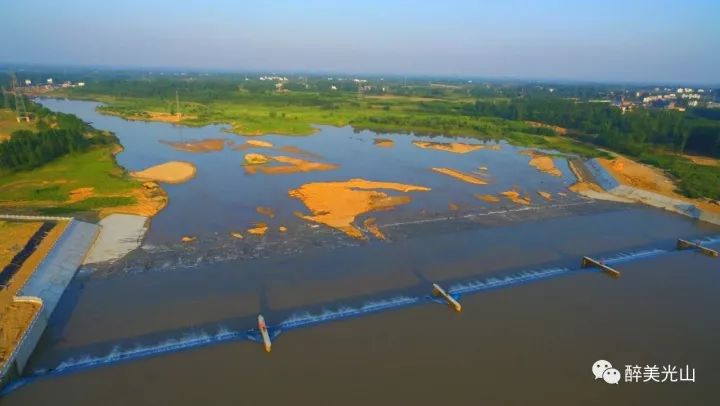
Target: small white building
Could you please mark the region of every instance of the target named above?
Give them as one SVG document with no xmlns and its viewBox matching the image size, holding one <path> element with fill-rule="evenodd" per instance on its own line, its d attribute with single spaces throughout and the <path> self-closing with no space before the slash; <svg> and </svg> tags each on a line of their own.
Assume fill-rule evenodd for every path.
<svg viewBox="0 0 720 406">
<path fill-rule="evenodd" d="M 53 84 L 53 80 L 52 78 L 48 78 L 46 81 L 46 83 L 51 85 Z"/>
<path fill-rule="evenodd" d="M 85 82 L 78 82 L 77 85 L 79 87 L 83 87 L 85 86 Z"/>
<path fill-rule="evenodd" d="M 29 79 L 25 79 L 24 82 L 26 86 L 30 86 L 32 83 L 33 82 Z"/>
</svg>

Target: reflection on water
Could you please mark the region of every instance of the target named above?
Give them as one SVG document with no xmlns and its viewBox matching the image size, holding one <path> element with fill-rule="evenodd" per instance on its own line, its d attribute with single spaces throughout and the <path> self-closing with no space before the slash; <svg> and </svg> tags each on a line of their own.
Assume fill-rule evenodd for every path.
<svg viewBox="0 0 720 406">
<path fill-rule="evenodd" d="M 42 99 L 42 103 L 52 110 L 75 114 L 100 129 L 114 131 L 125 149 L 117 155 L 118 162 L 130 171 L 136 171 L 171 160 L 189 161 L 197 167 L 197 176 L 186 184 L 164 186 L 170 197 L 170 205 L 154 218 L 147 240 L 150 245 L 178 242 L 183 234 L 209 238 L 217 234 L 229 238 L 230 232 L 247 228 L 257 221 L 265 221 L 254 211 L 257 206 L 272 207 L 278 215 L 267 223 L 275 230 L 282 225 L 305 232 L 309 226 L 292 214 L 297 211 L 308 212 L 302 203 L 288 196 L 288 191 L 309 182 L 338 181 L 360 178 L 376 181 L 422 185 L 432 189 L 432 193 L 414 194 L 412 203 L 388 212 L 373 213 L 380 225 L 392 221 L 396 216 L 409 217 L 419 216 L 423 213 L 447 213 L 449 202 L 471 211 L 485 208 L 512 207 L 517 205 L 504 201 L 499 205 L 483 202 L 474 197 L 475 193 L 498 194 L 516 187 L 524 194 L 530 195 L 536 205 L 546 204 L 535 192 L 542 191 L 552 193 L 559 201 L 564 199 L 556 195 L 574 181 L 564 160 L 556 160 L 564 176 L 556 177 L 540 173 L 528 165 L 529 157 L 518 153 L 519 149 L 503 142 L 500 149 L 482 149 L 464 154 L 417 148 L 412 141 L 431 140 L 441 142 L 458 141 L 444 137 L 419 137 L 387 133 L 383 138 L 394 140 L 393 148 L 378 148 L 373 142 L 375 133 L 367 131 L 355 133 L 352 128 L 321 126 L 319 132 L 311 136 L 263 136 L 261 140 L 271 142 L 276 149 L 261 148 L 255 151 L 270 155 L 288 155 L 300 148 L 300 159 L 305 150 L 322 158 L 323 162 L 339 164 L 338 170 L 280 175 L 246 174 L 242 167 L 245 151 L 239 152 L 228 146 L 221 151 L 201 153 L 177 150 L 166 144 L 211 139 L 241 144 L 245 138 L 225 132 L 226 128 L 218 125 L 196 128 L 177 126 L 167 123 L 128 121 L 118 117 L 101 115 L 94 110 L 98 103 L 83 101 Z M 473 185 L 432 172 L 432 167 L 444 167 L 470 173 L 486 168 L 482 176 L 489 181 L 488 185 Z M 481 143 L 475 139 L 464 139 L 465 143 Z"/>
<path fill-rule="evenodd" d="M 503 143 L 501 151 L 477 151 L 463 155 L 412 147 L 410 136 L 390 135 L 394 148 L 376 148 L 369 133 L 354 134 L 350 129 L 325 127 L 315 137 L 264 137 L 279 146 L 295 145 L 341 165 L 339 171 L 271 177 L 245 175 L 241 169 L 242 153 L 227 150 L 204 154 L 182 153 L 156 141 L 160 139 L 239 138 L 216 127 L 193 129 L 158 123 L 130 122 L 94 114 L 92 102 L 45 102 L 52 108 L 72 110 L 99 128 L 114 130 L 125 144 L 139 147 L 118 157 L 131 170 L 171 159 L 189 160 L 198 166 L 198 178 L 183 185 L 168 186 L 171 203 L 154 221 L 147 246 L 115 266 L 119 269 L 169 271 L 83 273 L 68 290 L 30 363 L 30 370 L 88 365 L 192 347 L 197 349 L 35 382 L 2 399 L 7 405 L 57 402 L 78 404 L 131 403 L 292 403 L 302 399 L 353 404 L 388 403 L 533 404 L 539 399 L 560 404 L 658 404 L 694 399 L 713 405 L 717 394 L 706 385 L 674 386 L 620 386 L 612 391 L 593 382 L 589 366 L 600 357 L 615 363 L 690 363 L 710 383 L 720 378 L 712 362 L 720 357 L 716 343 L 720 339 L 717 261 L 693 252 L 675 252 L 673 243 L 680 237 L 718 245 L 720 228 L 654 209 L 568 197 L 551 203 L 537 197 L 534 202 L 543 208 L 481 202 L 473 197 L 474 187 L 484 194 L 495 194 L 517 185 L 523 190 L 557 192 L 573 180 L 562 164 L 563 178 L 542 175 L 526 164 L 528 159 Z M 429 186 L 434 191 L 393 212 L 373 213 L 393 242 L 362 244 L 325 228 L 310 228 L 290 214 L 305 208 L 286 196 L 287 190 L 311 180 L 343 180 L 360 176 L 377 181 L 392 181 Z M 225 242 L 224 231 L 258 221 L 257 206 L 273 207 L 277 224 L 288 224 L 288 236 L 250 244 Z M 271 357 L 244 340 L 259 312 L 275 327 L 317 326 L 280 335 Z M 454 293 L 462 293 L 463 313 L 458 314 L 441 305 L 407 306 L 426 302 L 431 282 L 437 282 Z M 430 166 L 449 167 L 468 172 L 485 165 L 489 168 L 490 185 L 476 186 L 431 173 Z M 583 255 L 604 260 L 622 271 L 621 279 L 611 279 L 594 270 L 578 270 Z M 206 241 L 184 251 L 174 246 L 180 234 L 196 234 Z M 469 208 L 455 215 L 446 210 L 449 199 Z M 339 319 L 373 313 L 346 323 Z M 403 311 L 379 312 L 398 307 Z"/>
</svg>

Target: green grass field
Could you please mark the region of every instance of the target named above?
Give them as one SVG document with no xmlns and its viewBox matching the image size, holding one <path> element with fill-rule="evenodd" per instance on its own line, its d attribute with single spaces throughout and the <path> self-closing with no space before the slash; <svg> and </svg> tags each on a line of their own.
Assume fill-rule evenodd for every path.
<svg viewBox="0 0 720 406">
<path fill-rule="evenodd" d="M 49 213 L 66 213 L 88 211 L 134 203 L 134 197 L 121 197 L 140 187 L 139 182 L 130 178 L 115 162 L 111 153 L 111 146 L 100 146 L 83 153 L 70 154 L 55 160 L 41 167 L 28 171 L 0 173 L 0 208 L 4 211 L 40 212 Z M 67 203 L 71 190 L 89 187 L 94 189 L 93 197 L 74 203 Z"/>
<path fill-rule="evenodd" d="M 6 109 L 0 108 L 0 142 L 5 140 L 9 138 L 12 133 L 19 130 L 34 130 L 35 126 L 35 122 L 18 122 L 16 119 L 16 113 L 10 109 Z"/>
<path fill-rule="evenodd" d="M 594 147 L 580 143 L 566 137 L 538 134 L 538 129 L 522 122 L 489 117 L 472 117 L 457 114 L 470 100 L 462 98 L 451 98 L 444 100 L 415 97 L 361 97 L 353 94 L 285 93 L 254 95 L 239 92 L 230 98 L 206 101 L 185 101 L 180 105 L 184 115 L 182 124 L 192 126 L 202 126 L 210 124 L 228 124 L 235 133 L 245 135 L 279 134 L 288 135 L 307 135 L 315 133 L 315 125 L 352 126 L 358 129 L 367 129 L 379 132 L 393 132 L 438 135 L 466 136 L 482 139 L 505 139 L 517 145 L 550 148 L 562 152 L 582 155 L 590 157 L 600 155 Z M 157 98 L 139 98 L 84 94 L 84 98 L 90 98 L 106 104 L 98 110 L 104 113 L 116 115 L 131 119 L 150 120 L 150 113 L 174 113 L 173 101 Z"/>
</svg>

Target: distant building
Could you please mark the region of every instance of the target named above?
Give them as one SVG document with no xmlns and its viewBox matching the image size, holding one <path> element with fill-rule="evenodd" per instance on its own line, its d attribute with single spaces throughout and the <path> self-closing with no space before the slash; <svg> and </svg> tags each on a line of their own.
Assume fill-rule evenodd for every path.
<svg viewBox="0 0 720 406">
<path fill-rule="evenodd" d="M 46 81 L 46 83 L 51 85 L 53 84 L 53 80 L 52 78 L 48 78 Z"/>
<path fill-rule="evenodd" d="M 83 87 L 85 86 L 85 82 L 78 82 L 77 85 L 79 87 Z"/>
<path fill-rule="evenodd" d="M 29 79 L 25 79 L 24 82 L 26 86 L 30 86 L 32 83 L 33 82 Z"/>
</svg>

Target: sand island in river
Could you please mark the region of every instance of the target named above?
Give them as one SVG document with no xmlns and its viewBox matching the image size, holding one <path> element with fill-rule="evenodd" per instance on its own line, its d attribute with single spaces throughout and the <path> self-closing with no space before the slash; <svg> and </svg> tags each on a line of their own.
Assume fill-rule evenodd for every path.
<svg viewBox="0 0 720 406">
<path fill-rule="evenodd" d="M 536 169 L 541 172 L 546 173 L 553 176 L 560 177 L 562 176 L 562 172 L 556 167 L 554 161 L 551 156 L 547 155 L 535 150 L 525 150 L 520 153 L 528 156 L 531 158 L 528 164 Z"/>
<path fill-rule="evenodd" d="M 197 153 L 214 152 L 223 151 L 225 144 L 225 140 L 214 138 L 216 139 L 192 140 L 183 142 L 159 141 L 162 143 L 168 145 L 177 150 L 180 151 Z"/>
<path fill-rule="evenodd" d="M 432 168 L 433 171 L 439 173 L 458 179 L 465 182 L 477 185 L 486 185 L 487 181 L 474 175 L 466 173 L 456 170 L 448 168 Z"/>
<path fill-rule="evenodd" d="M 348 181 L 330 182 L 318 182 L 305 184 L 298 188 L 290 190 L 288 194 L 304 203 L 313 214 L 309 215 L 298 214 L 301 218 L 337 229 L 354 238 L 366 239 L 366 237 L 353 223 L 358 215 L 372 211 L 392 209 L 396 206 L 406 204 L 411 201 L 411 197 L 406 195 L 392 196 L 374 189 L 383 189 L 399 191 L 405 193 L 416 191 L 430 191 L 427 187 L 388 182 L 377 182 L 360 179 L 352 179 Z"/>
<path fill-rule="evenodd" d="M 449 152 L 460 154 L 463 154 L 482 149 L 496 150 L 500 150 L 500 145 L 497 144 L 489 146 L 482 144 L 454 143 L 456 142 L 447 143 L 423 141 L 413 141 L 412 143 L 416 146 L 423 149 L 432 149 Z"/>
<path fill-rule="evenodd" d="M 339 165 L 311 161 L 287 156 L 277 156 L 271 157 L 260 154 L 248 154 L 244 157 L 246 162 L 245 173 L 252 174 L 261 173 L 274 175 L 279 174 L 287 174 L 303 172 L 324 171 L 337 169 Z M 268 165 L 272 162 L 280 163 L 280 165 Z"/>
<path fill-rule="evenodd" d="M 150 167 L 144 170 L 135 172 L 131 172 L 131 176 L 141 180 L 162 182 L 167 183 L 183 183 L 194 177 L 196 173 L 196 168 L 192 163 L 179 161 L 170 161 L 165 163 Z"/>
</svg>

